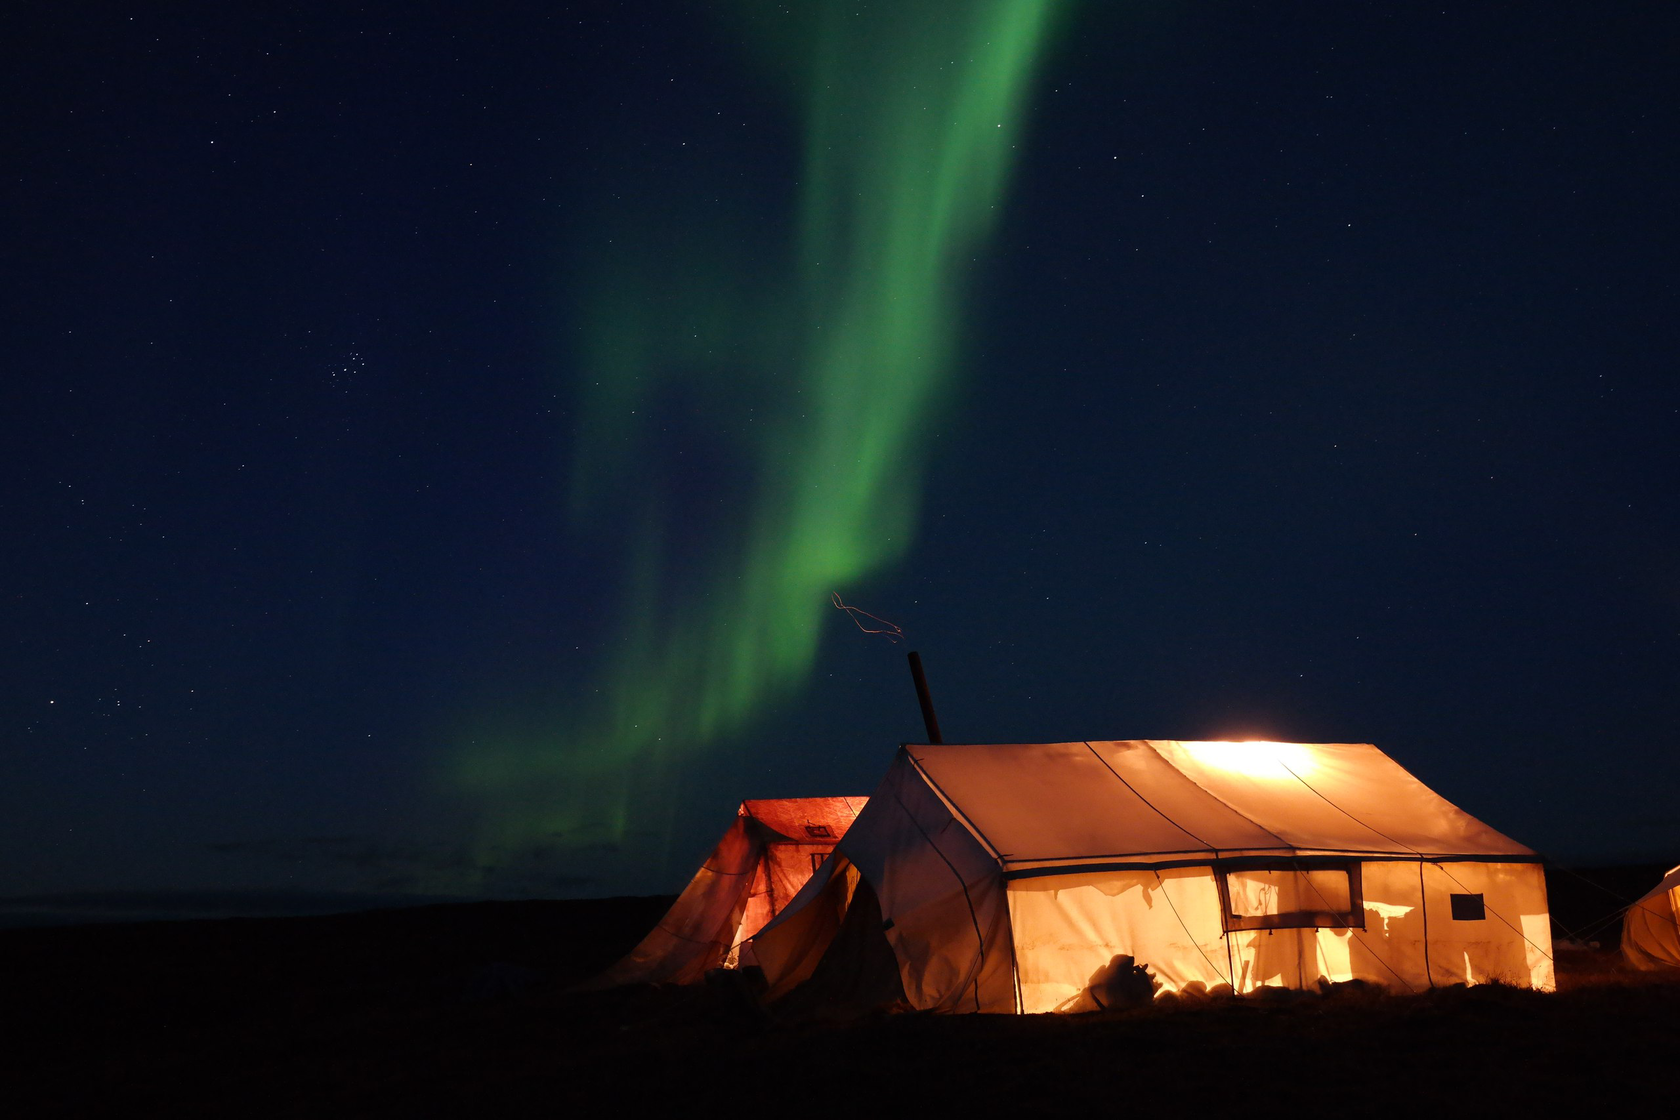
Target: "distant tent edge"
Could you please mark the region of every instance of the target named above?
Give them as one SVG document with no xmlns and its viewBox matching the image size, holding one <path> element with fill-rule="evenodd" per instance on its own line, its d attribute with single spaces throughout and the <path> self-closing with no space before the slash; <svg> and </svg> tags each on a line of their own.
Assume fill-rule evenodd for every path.
<svg viewBox="0 0 1680 1120">
<path fill-rule="evenodd" d="M 1078 1012 L 1146 1000 L 1166 992 L 1308 988 L 1354 980 L 1397 991 L 1493 981 L 1549 991 L 1555 987 L 1549 910 L 1540 856 L 1449 803 L 1371 744 L 1238 743 L 1138 740 L 1010 745 L 906 745 L 822 871 L 751 942 L 772 999 L 792 998 L 805 985 L 857 972 L 832 961 L 897 962 L 893 998 L 912 1008 L 948 1012 Z M 870 921 L 847 920 L 860 899 L 870 908 Z"/>
<path fill-rule="evenodd" d="M 697 983 L 708 971 L 753 963 L 741 958 L 744 943 L 788 904 L 826 858 L 868 801 L 862 796 L 746 800 L 739 805 L 736 816 L 671 908 L 634 949 L 603 973 L 579 986 L 587 990 L 641 983 Z"/>
<path fill-rule="evenodd" d="M 1658 885 L 1630 906 L 1623 919 L 1621 950 L 1624 958 L 1632 967 L 1644 971 L 1680 969 L 1680 865 L 1669 871 Z"/>
</svg>

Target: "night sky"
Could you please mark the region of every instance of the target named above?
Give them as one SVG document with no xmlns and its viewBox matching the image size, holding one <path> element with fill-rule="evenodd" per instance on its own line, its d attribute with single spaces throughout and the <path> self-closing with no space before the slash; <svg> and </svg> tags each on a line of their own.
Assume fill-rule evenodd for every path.
<svg viewBox="0 0 1680 1120">
<path fill-rule="evenodd" d="M 677 890 L 744 797 L 868 793 L 901 743 L 924 736 L 901 646 L 858 632 L 829 593 L 900 625 L 924 658 L 947 741 L 1246 738 L 1373 742 L 1471 814 L 1562 862 L 1680 861 L 1680 389 L 1675 363 L 1680 8 L 1671 4 L 1293 5 L 975 0 L 846 5 L 638 2 L 570 4 L 37 5 L 0 32 L 9 109 L 3 193 L 0 426 L 5 448 L 0 782 L 0 909 L 80 916 L 310 909 L 407 898 L 592 896 Z"/>
</svg>

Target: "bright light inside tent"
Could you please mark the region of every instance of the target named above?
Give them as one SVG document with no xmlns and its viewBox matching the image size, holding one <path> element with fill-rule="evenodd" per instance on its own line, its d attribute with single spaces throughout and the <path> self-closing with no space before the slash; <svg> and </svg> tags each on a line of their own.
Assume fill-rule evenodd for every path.
<svg viewBox="0 0 1680 1120">
<path fill-rule="evenodd" d="M 1316 768 L 1316 760 L 1310 748 L 1302 744 L 1264 741 L 1205 741 L 1182 743 L 1183 748 L 1196 761 L 1206 766 L 1253 778 L 1285 780 L 1306 776 Z"/>
</svg>

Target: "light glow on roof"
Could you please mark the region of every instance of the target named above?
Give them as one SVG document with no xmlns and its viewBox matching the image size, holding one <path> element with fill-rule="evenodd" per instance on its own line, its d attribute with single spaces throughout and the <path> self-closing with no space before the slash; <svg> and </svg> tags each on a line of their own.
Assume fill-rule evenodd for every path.
<svg viewBox="0 0 1680 1120">
<path fill-rule="evenodd" d="M 1317 768 L 1316 758 L 1310 748 L 1303 744 L 1262 741 L 1202 741 L 1198 742 L 1183 742 L 1182 746 L 1193 760 L 1205 766 L 1262 780 L 1293 780 L 1306 777 Z"/>
</svg>

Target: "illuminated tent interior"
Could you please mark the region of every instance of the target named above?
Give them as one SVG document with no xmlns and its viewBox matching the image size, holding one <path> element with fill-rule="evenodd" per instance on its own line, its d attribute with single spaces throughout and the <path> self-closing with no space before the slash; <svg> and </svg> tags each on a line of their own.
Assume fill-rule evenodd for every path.
<svg viewBox="0 0 1680 1120">
<path fill-rule="evenodd" d="M 1538 855 L 1447 802 L 1372 745 L 1154 741 L 1016 745 L 911 745 L 904 747 L 857 821 L 802 892 L 752 943 L 775 1000 L 799 988 L 867 990 L 869 1000 L 940 1011 L 1032 1012 L 1089 1010 L 1151 994 L 1228 986 L 1240 993 L 1359 979 L 1397 991 L 1494 980 L 1541 989 L 1554 988 L 1547 894 Z"/>
<path fill-rule="evenodd" d="M 1626 960 L 1635 967 L 1644 970 L 1680 968 L 1680 867 L 1674 867 L 1655 888 L 1632 905 L 1624 916 L 1621 949 Z"/>
<path fill-rule="evenodd" d="M 738 966 L 742 943 L 788 904 L 829 854 L 868 801 L 863 796 L 746 800 L 716 846 L 662 919 L 632 951 L 586 987 L 605 987 L 635 983 L 695 983 L 713 968 Z"/>
</svg>

